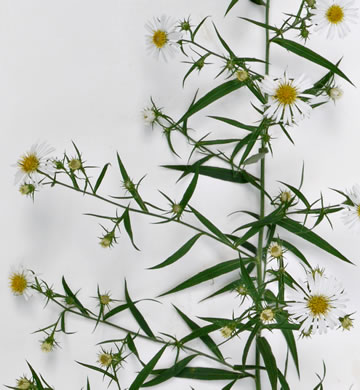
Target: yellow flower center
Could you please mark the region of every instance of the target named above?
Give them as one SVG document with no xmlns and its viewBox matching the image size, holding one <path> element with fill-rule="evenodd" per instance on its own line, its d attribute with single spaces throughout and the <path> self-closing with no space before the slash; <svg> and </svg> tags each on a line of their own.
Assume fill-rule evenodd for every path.
<svg viewBox="0 0 360 390">
<path fill-rule="evenodd" d="M 326 13 L 326 16 L 329 22 L 333 24 L 337 24 L 343 21 L 344 17 L 344 13 L 342 7 L 341 7 L 338 5 L 335 4 L 328 8 L 328 9 Z"/>
<path fill-rule="evenodd" d="M 22 273 L 15 273 L 10 276 L 10 287 L 13 293 L 18 295 L 22 295 L 27 287 L 28 287 L 28 282 L 24 274 Z"/>
<path fill-rule="evenodd" d="M 274 243 L 272 247 L 270 247 L 270 255 L 275 258 L 277 258 L 281 257 L 283 253 L 282 248 L 280 245 L 275 244 Z"/>
<path fill-rule="evenodd" d="M 260 317 L 261 321 L 265 323 L 272 322 L 274 319 L 274 311 L 273 313 L 272 309 L 265 309 L 261 312 Z"/>
<path fill-rule="evenodd" d="M 72 170 L 78 170 L 80 169 L 82 165 L 80 160 L 78 159 L 71 159 L 68 163 L 69 168 Z"/>
<path fill-rule="evenodd" d="M 360 219 L 360 204 L 358 204 L 357 207 L 357 214 Z"/>
<path fill-rule="evenodd" d="M 290 105 L 294 103 L 296 101 L 297 97 L 297 89 L 291 85 L 289 84 L 281 84 L 277 89 L 275 93 L 274 97 L 280 104 L 285 105 Z"/>
<path fill-rule="evenodd" d="M 18 164 L 22 171 L 26 173 L 27 174 L 34 172 L 37 170 L 40 164 L 39 158 L 38 158 L 36 154 L 29 154 L 25 156 L 18 162 Z"/>
<path fill-rule="evenodd" d="M 161 30 L 156 30 L 153 35 L 152 40 L 154 44 L 157 48 L 163 48 L 166 44 L 168 40 L 168 38 L 167 33 Z"/>
<path fill-rule="evenodd" d="M 322 295 L 315 295 L 310 297 L 307 303 L 307 305 L 311 312 L 313 316 L 318 317 L 321 315 L 326 315 L 329 310 L 330 306 L 330 303 L 328 298 Z"/>
<path fill-rule="evenodd" d="M 100 364 L 101 365 L 105 367 L 109 367 L 112 361 L 112 355 L 107 353 L 103 353 L 99 355 L 98 361 Z"/>
<path fill-rule="evenodd" d="M 103 294 L 105 295 L 100 295 L 100 300 L 101 304 L 105 305 L 109 305 L 111 301 L 110 296 L 107 294 Z"/>
</svg>

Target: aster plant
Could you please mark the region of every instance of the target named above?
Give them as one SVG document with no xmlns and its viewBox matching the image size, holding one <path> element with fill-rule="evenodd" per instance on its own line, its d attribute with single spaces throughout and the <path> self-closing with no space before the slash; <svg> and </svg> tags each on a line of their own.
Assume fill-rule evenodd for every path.
<svg viewBox="0 0 360 390">
<path fill-rule="evenodd" d="M 181 173 L 180 179 L 191 177 L 187 187 L 177 202 L 160 190 L 161 198 L 169 205 L 154 205 L 141 195 L 141 180 L 133 182 L 121 155 L 116 156 L 124 193 L 108 196 L 99 194 L 110 164 L 106 164 L 94 176 L 94 167 L 87 165 L 77 145 L 73 143 L 73 154 L 54 158 L 52 149 L 44 144 L 34 146 L 17 161 L 17 175 L 21 194 L 33 197 L 40 186 L 63 187 L 113 206 L 115 211 L 110 215 L 89 214 L 101 221 L 100 246 L 107 250 L 123 239 L 124 232 L 137 251 L 131 219 L 134 214 L 141 214 L 159 223 L 180 224 L 194 234 L 167 258 L 152 267 L 149 273 L 170 266 L 190 253 L 199 240 L 212 240 L 233 253 L 232 258 L 200 271 L 160 294 L 157 300 L 231 273 L 232 280 L 204 298 L 204 305 L 224 294 L 236 294 L 239 301 L 231 318 L 215 316 L 201 318 L 202 323 L 189 317 L 181 307 L 171 307 L 190 331 L 179 340 L 170 330 L 166 333 L 155 333 L 138 307 L 140 300 L 131 299 L 129 286 L 124 282 L 124 300 L 115 299 L 109 291 L 102 292 L 97 288 L 95 308 L 85 304 L 77 292 L 62 277 L 62 291 L 57 291 L 32 271 L 24 269 L 14 270 L 10 276 L 10 288 L 15 295 L 30 296 L 29 292 L 38 293 L 60 310 L 55 322 L 37 331 L 42 334 L 41 349 L 49 353 L 58 345 L 58 340 L 68 333 L 65 319 L 70 315 L 82 317 L 98 326 L 118 329 L 118 339 L 103 340 L 92 362 L 79 362 L 82 368 L 99 373 L 115 388 L 132 390 L 159 385 L 176 377 L 194 380 L 218 380 L 222 390 L 242 388 L 269 389 L 291 389 L 287 374 L 291 360 L 296 371 L 301 374 L 296 340 L 305 337 L 318 337 L 334 329 L 350 330 L 353 325 L 352 313 L 347 306 L 346 292 L 338 280 L 309 260 L 291 239 L 291 235 L 304 240 L 318 248 L 318 252 L 350 264 L 350 260 L 316 232 L 316 227 L 336 213 L 342 213 L 344 220 L 351 225 L 360 222 L 360 189 L 355 185 L 351 191 L 336 190 L 341 199 L 338 204 L 324 206 L 323 197 L 310 202 L 302 189 L 304 174 L 299 185 L 281 182 L 282 188 L 278 194 L 270 194 L 265 186 L 266 160 L 272 149 L 271 129 L 276 127 L 292 143 L 291 133 L 299 122 L 311 115 L 312 111 L 341 97 L 343 91 L 337 86 L 336 77 L 352 84 L 339 66 L 305 46 L 313 27 L 314 32 L 325 30 L 328 37 L 344 37 L 350 30 L 349 25 L 356 21 L 356 7 L 353 1 L 337 0 L 303 0 L 294 14 L 285 14 L 283 24 L 275 26 L 270 21 L 270 0 L 250 0 L 264 10 L 264 21 L 252 20 L 241 15 L 241 22 L 265 30 L 265 57 L 261 58 L 238 56 L 213 23 L 214 32 L 222 47 L 221 53 L 208 49 L 198 38 L 200 29 L 209 21 L 207 17 L 196 24 L 189 18 L 174 22 L 167 16 L 156 17 L 146 25 L 148 52 L 166 60 L 171 57 L 184 55 L 189 66 L 184 77 L 184 83 L 195 70 L 199 72 L 213 61 L 212 66 L 219 66 L 217 86 L 202 94 L 196 94 L 183 115 L 175 119 L 152 99 L 143 111 L 144 123 L 163 132 L 171 153 L 178 157 L 173 135 L 181 136 L 190 148 L 187 163 L 163 167 Z M 240 212 L 250 218 L 250 222 L 241 223 L 223 230 L 191 202 L 199 181 L 204 175 L 218 183 L 229 182 L 236 186 L 248 186 L 251 192 L 259 194 L 259 209 Z M 258 120 L 250 124 L 217 114 L 210 117 L 213 121 L 236 130 L 237 138 L 209 138 L 209 134 L 198 137 L 194 128 L 190 127 L 192 117 L 241 88 L 249 90 L 254 99 L 249 109 L 257 110 Z M 275 45 L 322 68 L 324 75 L 318 80 L 312 80 L 304 74 L 296 77 L 288 67 L 280 74 L 270 74 L 270 48 Z M 43 389 L 42 380 L 30 366 L 32 377 L 20 377 L 14 389 Z M 130 354 L 139 363 L 131 383 L 121 383 L 121 370 Z M 285 361 L 273 351 L 269 332 L 280 335 L 286 342 Z M 118 324 L 115 320 L 124 311 L 133 317 L 138 326 L 132 330 Z M 240 338 L 243 345 L 231 359 L 221 350 L 224 343 L 235 342 Z M 155 347 L 154 355 L 148 360 L 143 362 L 138 341 L 146 341 Z M 301 265 L 304 274 L 291 274 L 288 265 L 289 257 Z M 225 13 L 236 12 L 237 0 L 232 0 Z M 291 32 L 297 33 L 302 43 L 288 38 Z M 173 355 L 170 361 L 164 361 L 165 352 Z M 314 388 L 323 389 L 323 377 Z M 85 388 L 91 389 L 88 380 Z"/>
</svg>

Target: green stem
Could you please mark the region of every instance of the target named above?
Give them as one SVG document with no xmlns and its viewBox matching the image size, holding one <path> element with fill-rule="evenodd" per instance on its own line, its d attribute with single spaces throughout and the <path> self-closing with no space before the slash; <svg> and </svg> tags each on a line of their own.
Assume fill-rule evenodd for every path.
<svg viewBox="0 0 360 390">
<path fill-rule="evenodd" d="M 261 228 L 258 236 L 257 261 L 257 283 L 259 292 L 262 287 L 264 280 L 263 266 L 262 266 L 264 254 L 263 255 L 263 250 L 264 228 Z M 265 215 L 265 156 L 260 163 L 260 188 L 261 186 L 260 195 L 260 207 L 259 218 L 263 219 Z M 265 75 L 269 75 L 270 51 L 270 30 L 266 27 L 265 34 Z M 261 371 L 258 367 L 255 371 L 255 378 L 256 390 L 261 390 Z M 270 4 L 270 0 L 266 0 L 265 20 L 265 24 L 269 26 Z M 256 366 L 259 367 L 261 358 L 259 349 L 256 342 L 255 362 Z M 264 136 L 267 132 L 268 128 L 264 128 L 262 135 L 261 148 L 266 148 L 266 143 L 264 140 Z M 261 331 L 260 329 L 255 339 L 261 338 Z M 261 302 L 257 302 L 257 306 L 258 310 L 261 310 Z"/>
</svg>

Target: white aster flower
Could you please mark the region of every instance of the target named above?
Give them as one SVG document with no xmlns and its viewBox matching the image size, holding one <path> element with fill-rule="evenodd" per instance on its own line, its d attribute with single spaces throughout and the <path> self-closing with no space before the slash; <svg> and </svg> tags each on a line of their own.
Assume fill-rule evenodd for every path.
<svg viewBox="0 0 360 390">
<path fill-rule="evenodd" d="M 327 38 L 333 39 L 337 32 L 339 38 L 344 38 L 350 31 L 349 23 L 357 23 L 357 8 L 353 8 L 355 1 L 353 0 L 317 0 L 316 4 L 316 8 L 311 11 L 314 15 L 312 17 L 312 21 L 316 26 L 315 31 L 327 30 Z"/>
<path fill-rule="evenodd" d="M 344 205 L 343 207 L 344 209 L 342 217 L 343 216 L 344 223 L 352 227 L 355 225 L 360 229 L 360 186 L 357 184 L 353 186 L 351 190 L 346 192 L 347 195 L 353 204 L 354 205 Z"/>
<path fill-rule="evenodd" d="M 31 287 L 35 281 L 34 274 L 31 270 L 26 269 L 22 266 L 18 266 L 17 268 L 13 268 L 10 273 L 9 278 L 9 287 L 13 294 L 18 296 L 23 295 L 26 300 L 32 295 L 33 291 Z"/>
<path fill-rule="evenodd" d="M 287 310 L 294 320 L 301 323 L 300 332 L 307 334 L 310 330 L 312 335 L 318 330 L 320 334 L 327 332 L 327 327 L 332 329 L 340 324 L 338 319 L 345 316 L 344 310 L 346 300 L 344 297 L 344 290 L 338 281 L 334 278 L 329 278 L 317 272 L 308 274 L 305 288 L 303 290 L 298 287 L 295 288 L 296 291 L 292 298 L 292 302 L 288 303 Z"/>
<path fill-rule="evenodd" d="M 283 78 L 274 79 L 266 74 L 261 84 L 261 88 L 264 93 L 269 95 L 269 101 L 266 106 L 264 117 L 273 119 L 276 122 L 283 122 L 284 124 L 291 125 L 304 118 L 309 116 L 312 109 L 309 103 L 305 102 L 302 98 L 313 98 L 313 95 L 302 93 L 306 90 L 312 87 L 312 83 L 303 74 L 297 79 L 290 79 L 285 71 Z"/>
<path fill-rule="evenodd" d="M 166 62 L 167 56 L 173 56 L 178 46 L 177 42 L 181 37 L 181 33 L 176 30 L 176 24 L 172 21 L 170 17 L 164 15 L 159 18 L 154 18 L 152 23 L 148 22 L 145 26 L 149 33 L 146 37 L 147 43 L 148 51 L 154 54 L 157 59 L 161 53 L 161 55 Z"/>
<path fill-rule="evenodd" d="M 19 169 L 18 170 L 15 176 L 15 182 L 17 183 L 23 180 L 29 179 L 36 183 L 40 182 L 40 176 L 39 171 L 46 173 L 50 173 L 54 170 L 53 165 L 50 160 L 45 158 L 46 156 L 54 151 L 54 148 L 49 147 L 45 142 L 41 144 L 33 144 L 29 151 L 24 154 L 17 162 L 15 166 Z"/>
</svg>

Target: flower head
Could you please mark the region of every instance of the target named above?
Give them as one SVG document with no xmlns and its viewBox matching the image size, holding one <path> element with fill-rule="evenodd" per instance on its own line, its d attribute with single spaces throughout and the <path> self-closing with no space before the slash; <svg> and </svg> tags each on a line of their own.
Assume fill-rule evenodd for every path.
<svg viewBox="0 0 360 390">
<path fill-rule="evenodd" d="M 46 173 L 52 173 L 52 164 L 49 163 L 50 159 L 45 159 L 45 155 L 46 156 L 54 151 L 54 149 L 50 147 L 45 143 L 41 144 L 35 144 L 17 161 L 16 166 L 18 170 L 15 176 L 15 182 L 17 183 L 23 179 L 30 179 L 36 183 L 40 182 L 39 181 L 39 171 Z"/>
<path fill-rule="evenodd" d="M 18 379 L 17 380 L 16 389 L 22 390 L 26 390 L 30 389 L 31 385 L 32 385 L 29 379 L 28 379 L 24 376 Z"/>
<path fill-rule="evenodd" d="M 19 187 L 19 192 L 23 195 L 30 197 L 34 199 L 34 197 L 35 193 L 39 186 L 39 184 L 35 182 L 29 181 L 24 181 Z"/>
<path fill-rule="evenodd" d="M 32 295 L 32 291 L 31 287 L 34 282 L 34 275 L 31 271 L 26 269 L 21 266 L 20 265 L 17 269 L 13 269 L 10 274 L 9 279 L 9 283 L 10 289 L 14 295 L 23 295 L 26 300 Z"/>
<path fill-rule="evenodd" d="M 55 341 L 53 336 L 50 336 L 46 338 L 41 342 L 41 350 L 46 353 L 53 351 L 53 350 L 55 346 Z"/>
<path fill-rule="evenodd" d="M 154 54 L 158 58 L 160 54 L 166 62 L 167 56 L 173 56 L 175 49 L 178 45 L 177 41 L 181 38 L 181 33 L 176 30 L 176 24 L 167 16 L 164 15 L 159 18 L 154 18 L 152 23 L 148 22 L 145 26 L 149 33 L 150 34 L 146 36 L 147 40 L 148 51 Z"/>
<path fill-rule="evenodd" d="M 282 122 L 283 124 L 292 125 L 305 117 L 309 116 L 312 109 L 310 105 L 302 99 L 313 98 L 313 95 L 302 93 L 306 90 L 312 87 L 312 83 L 308 81 L 304 75 L 302 75 L 297 79 L 290 79 L 285 72 L 283 78 L 274 79 L 266 75 L 262 81 L 261 88 L 264 93 L 269 95 L 269 103 L 267 103 L 264 115 L 266 118 L 270 118 L 276 122 Z"/>
<path fill-rule="evenodd" d="M 68 161 L 68 166 L 71 171 L 75 171 L 81 169 L 82 167 L 82 163 L 80 159 L 76 158 L 73 158 Z"/>
<path fill-rule="evenodd" d="M 110 353 L 103 350 L 98 354 L 98 362 L 102 367 L 107 368 L 110 366 L 113 360 L 113 355 Z"/>
<path fill-rule="evenodd" d="M 221 334 L 224 338 L 229 338 L 233 333 L 236 328 L 236 324 L 235 324 L 232 323 L 225 326 L 220 330 Z"/>
<path fill-rule="evenodd" d="M 264 324 L 268 324 L 274 321 L 275 320 L 275 316 L 274 312 L 271 308 L 267 308 L 263 310 L 262 311 L 260 314 L 260 319 Z"/>
<path fill-rule="evenodd" d="M 301 324 L 300 331 L 306 334 L 310 331 L 315 334 L 318 329 L 320 334 L 326 333 L 327 328 L 333 328 L 339 324 L 339 318 L 345 316 L 343 310 L 345 301 L 343 287 L 333 278 L 329 278 L 317 272 L 315 273 L 308 273 L 304 290 L 297 287 L 292 300 L 288 305 L 287 309 L 293 319 Z"/>
<path fill-rule="evenodd" d="M 142 111 L 142 112 L 144 123 L 147 125 L 153 125 L 155 122 L 156 118 L 156 114 L 153 108 L 147 108 Z"/>
<path fill-rule="evenodd" d="M 272 242 L 269 246 L 268 250 L 268 254 L 273 258 L 280 259 L 283 257 L 284 252 L 283 248 L 280 244 L 276 242 Z"/>
<path fill-rule="evenodd" d="M 237 79 L 241 82 L 243 82 L 248 79 L 249 75 L 247 71 L 243 69 L 241 69 L 237 71 L 236 74 Z"/>
<path fill-rule="evenodd" d="M 357 184 L 352 187 L 352 189 L 346 192 L 348 197 L 352 204 L 347 204 L 343 206 L 344 210 L 342 215 L 343 217 L 344 223 L 352 227 L 355 225 L 359 230 L 360 228 L 360 186 Z"/>
<path fill-rule="evenodd" d="M 345 316 L 339 319 L 341 325 L 340 325 L 343 330 L 350 330 L 353 326 L 353 319 L 349 317 L 351 316 L 349 315 L 345 315 Z"/>
<path fill-rule="evenodd" d="M 315 31 L 326 30 L 327 32 L 327 38 L 331 39 L 337 34 L 340 38 L 344 38 L 350 31 L 349 23 L 357 23 L 357 9 L 352 7 L 354 3 L 354 0 L 317 0 L 315 9 L 312 10 L 312 21 L 316 26 Z"/>
<path fill-rule="evenodd" d="M 287 190 L 283 190 L 280 194 L 280 199 L 281 203 L 289 203 L 291 201 L 292 197 L 292 196 L 291 192 Z"/>
<path fill-rule="evenodd" d="M 334 101 L 339 100 L 343 95 L 343 90 L 340 88 L 336 86 L 334 86 L 328 90 L 328 94 L 330 98 Z"/>
</svg>

